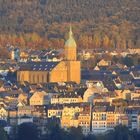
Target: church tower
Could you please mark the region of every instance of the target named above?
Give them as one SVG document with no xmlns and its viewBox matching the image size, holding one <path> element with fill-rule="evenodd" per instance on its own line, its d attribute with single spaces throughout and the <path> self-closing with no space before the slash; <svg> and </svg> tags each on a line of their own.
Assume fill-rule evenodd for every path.
<svg viewBox="0 0 140 140">
<path fill-rule="evenodd" d="M 65 62 L 67 69 L 67 81 L 73 81 L 77 83 L 80 83 L 81 79 L 81 68 L 80 61 L 77 60 L 77 48 L 76 41 L 74 39 L 72 29 L 70 25 L 69 37 L 65 44 L 64 48 L 65 50 Z"/>
<path fill-rule="evenodd" d="M 68 61 L 76 61 L 77 59 L 77 54 L 76 56 L 77 52 L 76 49 L 77 51 L 77 46 L 73 36 L 73 34 L 71 26 L 70 25 L 69 38 L 66 42 L 65 45 L 65 60 Z"/>
</svg>

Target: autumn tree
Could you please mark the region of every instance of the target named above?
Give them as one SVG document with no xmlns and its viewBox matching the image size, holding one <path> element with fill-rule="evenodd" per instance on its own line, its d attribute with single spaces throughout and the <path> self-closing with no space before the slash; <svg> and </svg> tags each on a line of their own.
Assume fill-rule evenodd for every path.
<svg viewBox="0 0 140 140">
<path fill-rule="evenodd" d="M 109 46 L 109 38 L 106 34 L 103 38 L 103 46 L 104 48 L 108 48 Z"/>
</svg>

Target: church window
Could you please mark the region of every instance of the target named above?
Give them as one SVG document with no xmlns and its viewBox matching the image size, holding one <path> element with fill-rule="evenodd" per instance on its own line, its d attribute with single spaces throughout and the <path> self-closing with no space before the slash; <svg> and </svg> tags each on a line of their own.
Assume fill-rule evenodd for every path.
<svg viewBox="0 0 140 140">
<path fill-rule="evenodd" d="M 21 74 L 21 81 L 24 81 L 24 74 Z"/>
<path fill-rule="evenodd" d="M 44 83 L 44 75 L 42 75 L 42 83 Z"/>
<path fill-rule="evenodd" d="M 39 75 L 37 75 L 37 82 L 39 83 L 40 82 L 39 79 Z"/>
<path fill-rule="evenodd" d="M 36 76 L 32 75 L 33 81 L 34 84 L 35 82 L 35 77 Z"/>
<path fill-rule="evenodd" d="M 31 75 L 29 73 L 29 80 L 31 80 Z"/>
</svg>

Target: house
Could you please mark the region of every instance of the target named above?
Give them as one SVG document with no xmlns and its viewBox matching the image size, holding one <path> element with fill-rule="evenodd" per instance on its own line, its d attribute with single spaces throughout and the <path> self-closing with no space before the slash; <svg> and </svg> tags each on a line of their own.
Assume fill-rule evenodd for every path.
<svg viewBox="0 0 140 140">
<path fill-rule="evenodd" d="M 91 123 L 90 125 L 91 121 L 91 112 L 89 111 L 90 112 L 85 111 L 87 112 L 84 111 L 82 113 L 81 111 L 78 117 L 78 126 L 80 126 L 82 130 L 82 132 L 84 135 L 88 135 L 89 134 L 91 130 L 90 131 L 91 127 Z"/>
<path fill-rule="evenodd" d="M 114 82 L 113 81 L 113 77 L 109 75 L 110 76 L 105 76 L 105 77 L 102 82 L 103 82 L 104 87 L 108 89 L 108 91 L 114 91 L 116 88 L 117 90 L 117 88 Z"/>
<path fill-rule="evenodd" d="M 61 126 L 61 127 L 67 129 L 65 128 L 69 128 L 73 126 L 74 127 L 78 127 L 78 113 L 82 111 L 83 111 L 83 107 L 79 104 L 67 104 L 69 105 L 65 105 L 62 111 Z"/>
<path fill-rule="evenodd" d="M 34 117 L 38 118 L 39 120 L 39 118 L 44 119 L 45 118 L 46 120 L 48 113 L 48 105 L 35 105 L 33 108 L 33 112 L 32 112 Z"/>
<path fill-rule="evenodd" d="M 97 93 L 95 94 L 94 95 L 93 103 L 94 105 L 98 102 L 105 102 L 105 100 L 103 96 L 101 94 Z"/>
<path fill-rule="evenodd" d="M 128 120 L 129 124 L 128 122 L 128 128 L 131 130 L 139 130 L 139 124 L 140 126 L 139 122 L 139 118 L 138 120 L 139 116 L 139 109 L 131 108 L 129 108 L 125 110 L 126 115 L 127 113 L 128 118 L 129 122 Z"/>
<path fill-rule="evenodd" d="M 20 52 L 19 48 L 14 48 L 11 52 L 11 60 L 18 61 L 20 60 Z"/>
<path fill-rule="evenodd" d="M 131 71 L 130 74 L 132 75 L 133 79 L 140 79 L 140 71 Z"/>
<path fill-rule="evenodd" d="M 122 99 L 126 100 L 124 99 L 130 100 L 131 96 L 131 91 L 129 90 L 124 90 L 126 89 L 122 90 L 115 90 L 115 92 L 118 97 L 118 98 Z"/>
<path fill-rule="evenodd" d="M 29 56 L 28 52 L 25 51 L 21 51 L 20 54 L 20 62 L 27 62 L 27 61 L 29 57 Z"/>
<path fill-rule="evenodd" d="M 17 103 L 17 107 L 24 106 L 28 105 L 23 101 L 21 101 Z"/>
<path fill-rule="evenodd" d="M 6 108 L 2 107 L 1 109 L 0 107 L 0 119 L 5 120 L 7 120 L 8 114 L 8 110 Z"/>
<path fill-rule="evenodd" d="M 39 57 L 39 56 L 41 53 L 41 51 L 39 50 L 37 51 L 31 51 L 30 54 L 30 61 L 39 62 L 41 61 Z"/>
<path fill-rule="evenodd" d="M 96 71 L 100 71 L 100 70 L 99 66 L 97 66 L 93 69 Z"/>
<path fill-rule="evenodd" d="M 129 72 L 125 71 L 123 72 L 121 72 L 118 77 L 119 81 L 122 81 L 120 82 L 124 85 L 131 84 L 133 79 L 133 77 Z"/>
<path fill-rule="evenodd" d="M 122 112 L 115 111 L 115 107 L 111 106 L 95 106 L 92 113 L 92 133 L 95 134 L 105 133 L 106 132 L 114 129 L 114 127 L 120 124 L 128 126 L 128 118 L 126 114 Z"/>
<path fill-rule="evenodd" d="M 62 114 L 61 123 L 61 127 L 66 129 L 72 127 L 77 127 L 79 126 L 79 122 L 78 117 L 80 112 L 85 111 L 83 112 L 89 111 L 89 103 L 78 103 L 74 104 L 74 103 L 72 104 L 67 104 L 63 107 Z"/>
<path fill-rule="evenodd" d="M 27 104 L 28 102 L 28 95 L 26 94 L 21 93 L 20 95 L 19 93 L 18 99 L 18 103 L 22 103 Z"/>
<path fill-rule="evenodd" d="M 140 87 L 140 79 L 134 79 L 135 80 L 132 80 L 133 85 L 134 84 L 136 91 L 138 89 L 139 91 Z"/>
<path fill-rule="evenodd" d="M 18 112 L 17 113 L 18 117 L 25 116 L 33 116 L 33 110 L 34 110 L 33 106 L 19 106 L 18 108 Z"/>
<path fill-rule="evenodd" d="M 120 79 L 114 79 L 113 81 L 115 85 L 118 89 L 121 89 L 122 87 L 122 81 L 121 83 Z"/>
<path fill-rule="evenodd" d="M 49 94 L 44 91 L 36 91 L 30 98 L 30 104 L 31 106 L 38 105 L 45 105 L 50 103 L 50 98 Z"/>
<path fill-rule="evenodd" d="M 8 109 L 8 117 L 10 125 L 13 126 L 17 125 L 17 111 L 18 113 L 17 108 L 12 108 L 14 109 Z"/>
<path fill-rule="evenodd" d="M 83 60 L 87 60 L 91 58 L 92 56 L 93 55 L 89 52 L 85 51 L 83 51 L 81 55 L 82 55 Z"/>
<path fill-rule="evenodd" d="M 50 105 L 47 110 L 48 111 L 47 116 L 47 118 L 53 118 L 51 117 L 61 118 L 62 115 L 63 105 L 57 104 L 53 105 Z"/>
<path fill-rule="evenodd" d="M 103 93 L 108 91 L 104 86 L 102 82 L 100 81 L 91 81 L 87 83 L 88 88 L 85 92 L 83 96 L 83 101 L 86 102 L 91 102 L 92 104 L 95 95 L 93 94 L 98 93 Z"/>
<path fill-rule="evenodd" d="M 110 66 L 111 65 L 111 61 L 107 61 L 103 59 L 99 62 L 98 63 L 97 65 L 100 66 Z"/>
<path fill-rule="evenodd" d="M 135 92 L 131 92 L 130 95 L 131 100 L 136 100 L 134 99 L 140 98 L 140 92 L 138 91 L 133 91 Z"/>
<path fill-rule="evenodd" d="M 3 107 L 7 108 L 8 106 L 8 105 L 4 100 L 3 98 L 1 101 L 0 99 L 0 108 Z"/>
<path fill-rule="evenodd" d="M 78 92 L 70 92 L 68 93 L 64 93 L 60 94 L 57 98 L 58 98 L 58 100 L 57 104 L 64 104 L 77 103 L 82 103 L 83 101 L 82 97 L 78 94 L 76 93 Z M 54 102 L 54 99 L 53 100 Z M 55 101 L 56 103 L 56 100 Z"/>
</svg>

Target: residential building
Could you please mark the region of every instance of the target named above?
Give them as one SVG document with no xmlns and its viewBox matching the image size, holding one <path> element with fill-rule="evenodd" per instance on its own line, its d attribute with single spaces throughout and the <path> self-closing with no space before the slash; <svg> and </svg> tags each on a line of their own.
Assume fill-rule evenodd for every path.
<svg viewBox="0 0 140 140">
<path fill-rule="evenodd" d="M 50 103 L 50 98 L 49 94 L 44 91 L 36 91 L 30 98 L 30 104 L 31 106 L 38 105 L 46 105 Z"/>
</svg>

